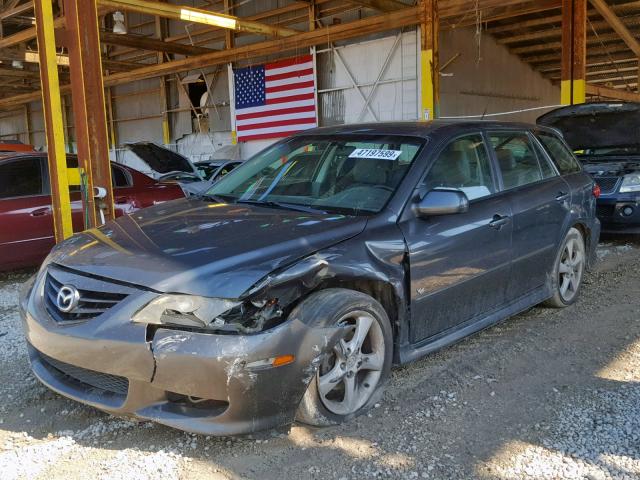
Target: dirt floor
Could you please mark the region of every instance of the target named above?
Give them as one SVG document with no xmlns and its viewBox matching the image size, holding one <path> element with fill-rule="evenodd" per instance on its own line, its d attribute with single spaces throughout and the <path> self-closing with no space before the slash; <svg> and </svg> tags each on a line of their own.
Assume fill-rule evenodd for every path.
<svg viewBox="0 0 640 480">
<path fill-rule="evenodd" d="M 150 423 L 135 424 L 69 401 L 41 386 L 30 373 L 17 310 L 17 293 L 27 274 L 20 273 L 0 276 L 0 479 L 34 478 L 49 479 L 95 478 L 106 479 L 250 479 L 469 478 L 487 479 L 540 478 L 640 478 L 640 237 L 605 239 L 599 250 L 600 263 L 588 276 L 579 303 L 565 310 L 535 308 L 500 325 L 409 366 L 395 370 L 383 401 L 367 415 L 343 426 L 318 430 L 296 425 L 290 434 L 258 439 L 213 438 L 188 434 Z"/>
</svg>

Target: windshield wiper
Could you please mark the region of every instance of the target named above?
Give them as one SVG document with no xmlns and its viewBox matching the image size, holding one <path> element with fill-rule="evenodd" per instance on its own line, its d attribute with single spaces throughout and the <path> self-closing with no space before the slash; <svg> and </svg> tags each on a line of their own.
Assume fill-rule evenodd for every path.
<svg viewBox="0 0 640 480">
<path fill-rule="evenodd" d="M 235 197 L 228 195 L 219 195 L 213 194 L 204 193 L 200 194 L 193 195 L 201 199 L 212 201 L 219 203 L 235 203 L 236 199 Z"/>
<path fill-rule="evenodd" d="M 243 200 L 237 200 L 236 204 L 237 203 L 241 203 L 276 208 L 298 211 L 307 213 L 322 214 L 328 213 L 322 210 L 307 206 L 299 204 L 295 204 L 273 201 L 249 200 L 245 199 Z"/>
</svg>

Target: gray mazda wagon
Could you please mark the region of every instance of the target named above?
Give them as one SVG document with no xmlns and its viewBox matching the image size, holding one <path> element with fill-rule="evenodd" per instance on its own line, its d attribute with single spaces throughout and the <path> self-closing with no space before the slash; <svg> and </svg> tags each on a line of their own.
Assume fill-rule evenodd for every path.
<svg viewBox="0 0 640 480">
<path fill-rule="evenodd" d="M 151 420 L 180 429 L 214 435 L 240 434 L 271 428 L 286 428 L 296 420 L 315 426 L 341 423 L 369 409 L 380 397 L 392 366 L 410 362 L 540 303 L 563 308 L 576 301 L 585 270 L 591 263 L 601 228 L 594 212 L 598 190 L 555 130 L 518 123 L 436 122 L 367 124 L 314 129 L 286 138 L 251 158 L 203 194 L 145 209 L 76 235 L 56 246 L 25 290 L 20 303 L 33 372 L 41 382 L 61 394 L 113 414 Z"/>
</svg>

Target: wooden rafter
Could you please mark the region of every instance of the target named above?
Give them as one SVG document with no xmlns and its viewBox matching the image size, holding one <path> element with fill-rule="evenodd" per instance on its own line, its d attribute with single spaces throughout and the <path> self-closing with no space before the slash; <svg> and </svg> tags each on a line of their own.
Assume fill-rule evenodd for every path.
<svg viewBox="0 0 640 480">
<path fill-rule="evenodd" d="M 590 2 L 611 27 L 622 39 L 629 48 L 640 59 L 640 44 L 634 35 L 604 0 L 589 0 Z"/>
<path fill-rule="evenodd" d="M 295 30 L 280 28 L 258 22 L 243 19 L 229 15 L 191 7 L 146 0 L 99 0 L 102 6 L 118 9 L 122 9 L 171 19 L 203 24 L 225 29 L 279 37 L 285 37 L 297 34 Z"/>
</svg>

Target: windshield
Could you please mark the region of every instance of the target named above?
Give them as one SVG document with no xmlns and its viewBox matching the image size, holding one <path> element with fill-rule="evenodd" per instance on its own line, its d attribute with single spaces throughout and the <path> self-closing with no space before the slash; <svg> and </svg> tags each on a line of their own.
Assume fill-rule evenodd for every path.
<svg viewBox="0 0 640 480">
<path fill-rule="evenodd" d="M 204 195 L 220 197 L 226 201 L 288 205 L 354 215 L 376 213 L 382 210 L 405 175 L 423 145 L 423 140 L 410 137 L 384 136 L 340 136 L 302 136 L 289 138 L 258 154 L 230 173 L 208 190 Z"/>
</svg>

